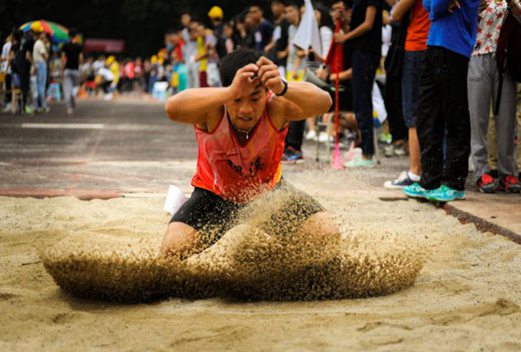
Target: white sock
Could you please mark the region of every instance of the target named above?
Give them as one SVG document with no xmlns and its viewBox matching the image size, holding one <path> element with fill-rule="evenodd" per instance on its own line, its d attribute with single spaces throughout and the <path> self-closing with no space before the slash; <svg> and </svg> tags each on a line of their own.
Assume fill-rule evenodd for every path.
<svg viewBox="0 0 521 352">
<path fill-rule="evenodd" d="M 415 174 L 410 171 L 408 171 L 408 176 L 411 180 L 416 182 L 420 181 L 421 177 L 421 176 Z"/>
</svg>

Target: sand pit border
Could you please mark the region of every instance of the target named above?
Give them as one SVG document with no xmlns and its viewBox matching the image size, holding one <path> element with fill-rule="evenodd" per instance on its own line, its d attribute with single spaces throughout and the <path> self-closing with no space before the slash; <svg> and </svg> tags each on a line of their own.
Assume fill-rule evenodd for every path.
<svg viewBox="0 0 521 352">
<path fill-rule="evenodd" d="M 521 244 L 521 235 L 508 229 L 498 225 L 490 222 L 482 218 L 457 208 L 456 206 L 447 203 L 443 207 L 447 214 L 452 216 L 458 219 L 462 224 L 466 224 L 470 223 L 474 224 L 479 231 L 484 232 L 490 232 L 499 235 L 503 236 L 518 244 Z"/>
<path fill-rule="evenodd" d="M 104 191 L 89 189 L 41 189 L 37 188 L 31 189 L 24 188 L 14 189 L 10 189 L 0 188 L 0 196 L 44 198 L 51 197 L 72 196 L 87 201 L 96 199 L 107 200 L 116 198 L 131 197 L 147 197 L 151 196 L 156 197 L 162 195 L 162 193 L 154 192 L 139 192 L 134 195 L 130 192 Z M 474 224 L 479 231 L 484 232 L 490 232 L 505 237 L 518 244 L 521 244 L 521 235 L 507 228 L 500 226 L 468 212 L 462 210 L 452 204 L 446 203 L 443 207 L 447 215 L 450 215 L 456 218 L 463 224 Z M 388 202 L 401 201 L 408 201 L 408 197 L 381 197 L 380 200 Z"/>
</svg>

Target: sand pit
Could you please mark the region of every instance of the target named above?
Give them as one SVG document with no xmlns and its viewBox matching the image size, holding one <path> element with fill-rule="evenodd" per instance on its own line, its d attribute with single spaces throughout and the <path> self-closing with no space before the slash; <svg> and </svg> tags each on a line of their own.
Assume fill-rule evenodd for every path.
<svg viewBox="0 0 521 352">
<path fill-rule="evenodd" d="M 226 285 L 224 292 L 211 280 L 195 275 L 205 263 L 203 253 L 187 267 L 193 287 L 206 287 L 200 294 L 203 299 L 172 298 L 149 304 L 124 305 L 102 301 L 78 299 L 66 293 L 55 284 L 39 258 L 40 251 L 65 244 L 89 243 L 100 258 L 118 256 L 122 261 L 111 262 L 112 282 L 126 280 L 117 265 L 136 277 L 147 279 L 140 271 L 144 266 L 156 271 L 155 277 L 166 277 L 187 292 L 190 284 L 171 272 L 164 263 L 144 260 L 160 243 L 168 216 L 161 212 L 162 199 L 120 199 L 86 202 L 71 198 L 31 199 L 0 198 L 0 283 L 0 350 L 7 350 L 190 350 L 379 350 L 495 350 L 516 351 L 521 349 L 521 247 L 501 237 L 480 233 L 471 225 L 462 225 L 442 211 L 413 201 L 383 202 L 355 176 L 348 181 L 332 174 L 314 172 L 292 177 L 290 181 L 317 198 L 334 215 L 344 234 L 342 257 L 346 268 L 359 268 L 358 272 L 346 271 L 337 277 L 362 278 L 343 282 L 344 297 L 374 295 L 397 291 L 397 283 L 361 273 L 363 262 L 372 269 L 371 258 L 379 258 L 380 274 L 386 273 L 386 265 L 397 265 L 410 246 L 419 243 L 427 248 L 429 255 L 414 285 L 388 295 L 357 299 L 276 302 L 264 301 L 244 302 L 244 297 L 281 299 L 285 297 L 269 297 L 269 292 L 282 292 L 284 296 L 295 294 L 291 287 L 304 287 L 301 282 L 277 285 L 253 285 L 239 275 L 227 279 L 240 285 Z M 134 292 L 151 299 L 165 288 L 154 282 L 136 281 L 119 297 L 105 297 L 117 300 Z M 302 299 L 335 297 L 322 287 L 311 286 L 296 295 Z M 328 271 L 312 268 L 306 272 L 328 282 L 323 273 L 340 270 L 334 261 Z M 229 269 L 230 262 L 224 262 L 221 267 L 213 265 L 215 277 Z M 172 297 L 187 297 L 178 292 L 167 292 Z M 388 282 L 387 291 L 382 291 L 382 282 Z M 127 263 L 139 263 L 129 271 Z M 403 267 L 415 262 L 404 259 Z M 364 261 L 360 253 L 371 253 Z M 248 262 L 248 255 L 242 255 L 242 262 Z M 315 296 L 302 295 L 315 290 Z"/>
</svg>

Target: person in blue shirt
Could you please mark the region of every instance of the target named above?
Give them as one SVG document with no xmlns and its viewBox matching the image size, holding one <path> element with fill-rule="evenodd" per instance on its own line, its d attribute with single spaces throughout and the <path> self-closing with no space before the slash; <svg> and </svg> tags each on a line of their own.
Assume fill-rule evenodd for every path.
<svg viewBox="0 0 521 352">
<path fill-rule="evenodd" d="M 468 172 L 468 161 L 470 150 L 470 121 L 467 96 L 467 75 L 468 63 L 475 43 L 478 21 L 478 9 L 480 0 L 422 0 L 432 22 L 429 33 L 424 68 L 421 79 L 417 115 L 417 128 L 421 151 L 421 163 L 422 173 L 420 182 L 403 188 L 405 194 L 411 197 L 428 199 L 433 201 L 446 202 L 465 198 L 465 184 Z"/>
</svg>

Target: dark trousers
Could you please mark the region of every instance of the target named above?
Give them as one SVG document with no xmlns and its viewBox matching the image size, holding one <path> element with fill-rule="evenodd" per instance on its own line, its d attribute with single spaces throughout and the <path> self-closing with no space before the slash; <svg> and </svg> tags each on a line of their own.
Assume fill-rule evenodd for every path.
<svg viewBox="0 0 521 352">
<path fill-rule="evenodd" d="M 299 121 L 290 121 L 288 129 L 288 133 L 285 140 L 285 148 L 290 147 L 298 151 L 301 151 L 304 135 L 306 120 L 301 120 Z"/>
<path fill-rule="evenodd" d="M 25 69 L 25 68 L 21 70 L 20 76 L 20 80 L 21 86 L 20 86 L 22 93 L 22 110 L 25 109 L 25 106 L 28 105 L 29 96 L 30 92 L 30 67 Z"/>
<path fill-rule="evenodd" d="M 11 103 L 12 99 L 12 76 L 11 74 L 6 74 L 5 79 L 5 90 L 6 88 L 5 101 L 4 99 L 5 104 Z"/>
<path fill-rule="evenodd" d="M 464 190 L 466 178 L 468 173 L 468 161 L 470 150 L 470 121 L 467 96 L 467 78 L 468 58 L 441 47 L 430 46 L 427 50 L 424 68 L 421 79 L 417 117 L 417 128 L 421 151 L 421 160 L 422 172 L 420 185 L 426 189 L 434 189 L 439 187 L 442 183 L 456 190 Z M 446 149 L 445 164 L 443 149 L 444 138 L 446 138 Z"/>
<path fill-rule="evenodd" d="M 352 65 L 353 72 L 352 77 L 354 110 L 359 128 L 361 132 L 361 147 L 363 155 L 371 157 L 375 154 L 374 142 L 373 121 L 372 89 L 376 73 L 380 59 L 380 55 L 376 53 L 353 50 Z"/>
<path fill-rule="evenodd" d="M 388 115 L 389 127 L 393 142 L 408 139 L 408 130 L 404 122 L 402 106 L 402 80 L 400 76 L 393 75 L 388 77 L 387 75 L 385 87 L 384 102 Z"/>
</svg>

